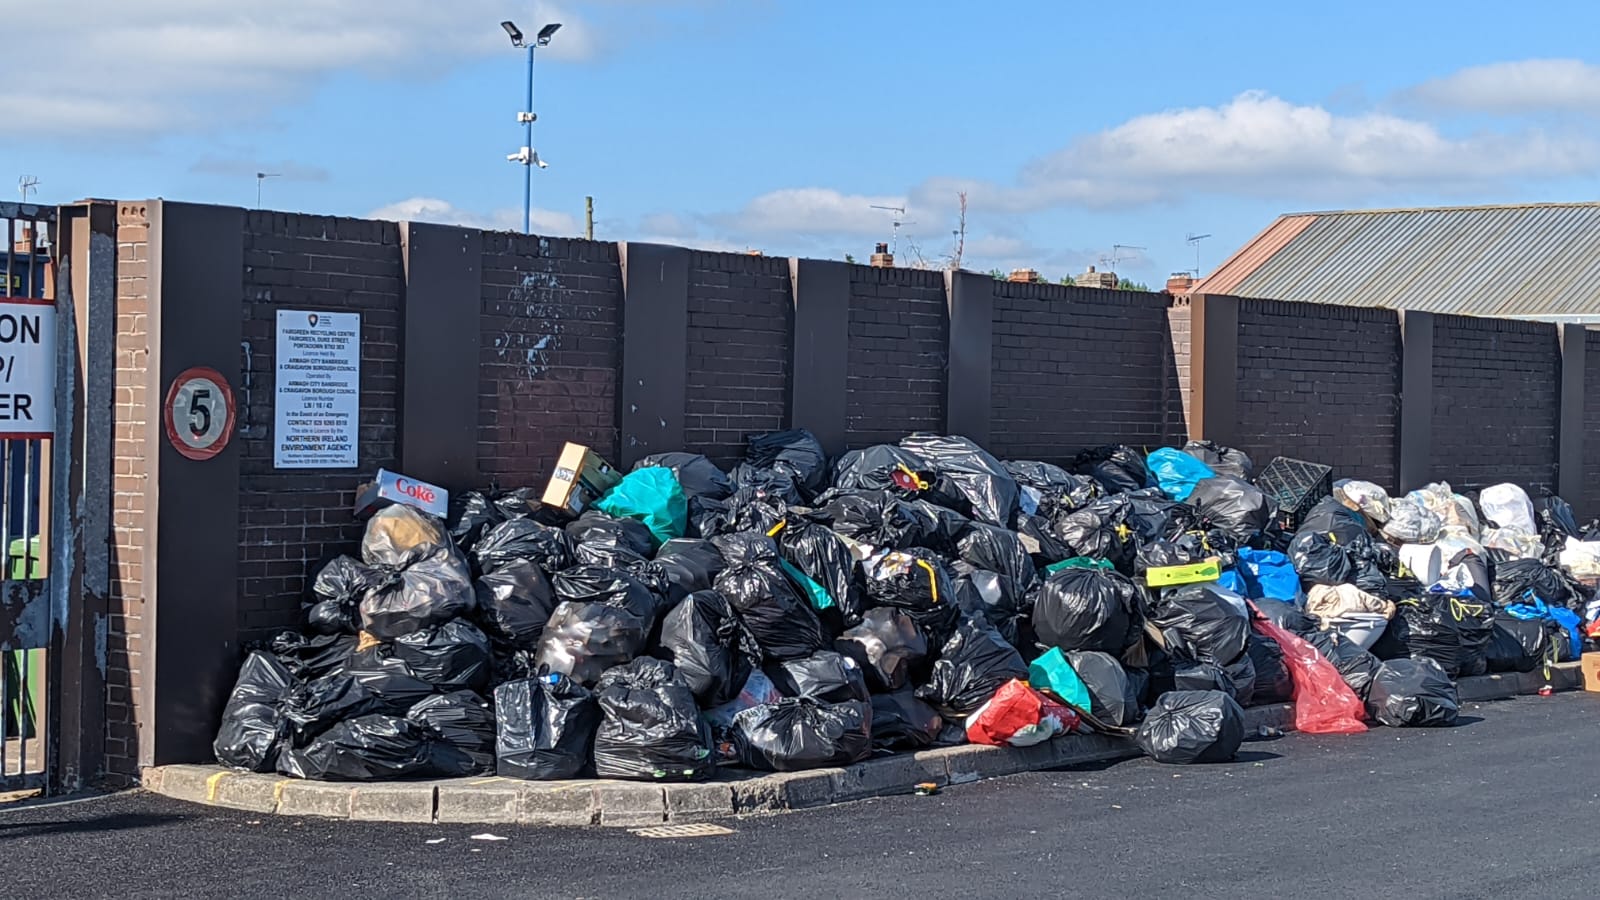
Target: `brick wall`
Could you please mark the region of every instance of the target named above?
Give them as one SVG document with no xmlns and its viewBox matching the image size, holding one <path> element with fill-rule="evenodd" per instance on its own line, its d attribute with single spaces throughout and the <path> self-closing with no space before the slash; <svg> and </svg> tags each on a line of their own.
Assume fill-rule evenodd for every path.
<svg viewBox="0 0 1600 900">
<path fill-rule="evenodd" d="M 727 467 L 742 459 L 747 434 L 782 429 L 788 421 L 788 409 L 793 303 L 787 258 L 695 251 L 691 256 L 688 278 L 688 341 L 685 443 Z"/>
<path fill-rule="evenodd" d="M 618 444 L 616 409 L 620 349 L 621 277 L 616 244 L 503 233 L 484 233 L 481 305 L 478 462 L 484 479 L 504 488 L 544 485 L 565 442 L 572 441 L 592 447 L 609 459 L 616 459 Z"/>
<path fill-rule="evenodd" d="M 1585 336 L 1584 419 L 1583 430 L 1585 435 L 1583 463 L 1585 494 L 1580 498 L 1566 498 L 1574 504 L 1580 515 L 1586 518 L 1600 515 L 1600 463 L 1600 330 L 1587 330 Z"/>
<path fill-rule="evenodd" d="M 1278 455 L 1333 465 L 1336 477 L 1360 478 L 1394 489 L 1397 474 L 1400 353 L 1398 318 L 1394 311 L 1245 299 L 1239 305 L 1237 430 L 1240 446 L 1261 465 Z"/>
<path fill-rule="evenodd" d="M 362 533 L 350 514 L 360 476 L 397 464 L 396 435 L 400 365 L 401 266 L 398 229 L 394 223 L 254 211 L 247 214 L 244 237 L 243 360 L 238 388 L 240 461 L 238 614 L 241 639 L 259 638 L 298 623 L 300 602 L 320 560 L 352 549 Z M 338 470 L 274 470 L 273 460 L 276 312 L 283 309 L 361 313 L 361 397 L 358 468 Z"/>
<path fill-rule="evenodd" d="M 999 281 L 994 299 L 990 450 L 1003 458 L 1065 461 L 1086 447 L 1118 442 L 1151 449 L 1175 438 L 1181 441 L 1183 426 L 1167 413 L 1167 397 L 1177 400 L 1177 380 L 1167 311 L 1170 297 L 1163 294 Z"/>
<path fill-rule="evenodd" d="M 1520 484 L 1535 498 L 1541 486 L 1555 487 L 1560 381 L 1560 358 L 1556 327 L 1550 324 L 1441 315 L 1435 318 L 1433 372 L 1433 477 L 1450 482 L 1460 492 L 1508 481 Z"/>
<path fill-rule="evenodd" d="M 147 386 L 150 356 L 149 335 L 149 230 L 146 204 L 134 202 L 118 204 L 117 319 L 115 385 L 112 437 L 112 487 L 114 492 L 106 658 L 106 772 L 116 784 L 136 779 L 138 771 L 140 717 L 135 699 L 145 687 L 146 561 L 153 549 L 146 541 L 145 520 L 148 471 L 146 462 L 156 451 L 149 443 L 150 415 L 154 412 Z"/>
<path fill-rule="evenodd" d="M 847 425 L 846 444 L 851 448 L 895 442 L 908 433 L 920 430 L 944 431 L 945 425 L 945 379 L 948 333 L 948 310 L 942 271 L 878 268 L 855 265 L 850 270 Z"/>
<path fill-rule="evenodd" d="M 1181 443 L 1187 440 L 1189 415 L 1192 401 L 1191 370 L 1191 307 L 1188 298 L 1174 297 L 1167 311 L 1172 360 L 1176 377 L 1168 383 L 1168 393 L 1165 404 L 1165 430 L 1170 443 Z"/>
</svg>

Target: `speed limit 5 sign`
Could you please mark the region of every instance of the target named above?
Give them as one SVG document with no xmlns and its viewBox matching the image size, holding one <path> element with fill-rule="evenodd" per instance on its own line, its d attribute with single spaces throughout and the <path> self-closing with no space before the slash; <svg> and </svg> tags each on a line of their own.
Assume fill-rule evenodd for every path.
<svg viewBox="0 0 1600 900">
<path fill-rule="evenodd" d="M 215 370 L 207 367 L 193 367 L 184 371 L 172 382 L 165 401 L 163 413 L 165 431 L 169 441 L 180 454 L 190 459 L 203 460 L 216 456 L 227 446 L 234 427 L 235 413 L 234 398 L 225 378 Z"/>
</svg>

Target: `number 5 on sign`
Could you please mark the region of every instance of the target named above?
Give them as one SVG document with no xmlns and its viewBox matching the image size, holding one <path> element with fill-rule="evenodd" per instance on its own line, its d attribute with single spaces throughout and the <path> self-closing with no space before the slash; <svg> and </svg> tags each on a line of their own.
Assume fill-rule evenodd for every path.
<svg viewBox="0 0 1600 900">
<path fill-rule="evenodd" d="M 216 456 L 227 446 L 235 421 L 234 398 L 225 378 L 215 370 L 207 367 L 193 367 L 183 372 L 172 382 L 165 401 L 163 415 L 165 431 L 169 441 L 180 454 L 190 459 L 203 460 Z"/>
</svg>

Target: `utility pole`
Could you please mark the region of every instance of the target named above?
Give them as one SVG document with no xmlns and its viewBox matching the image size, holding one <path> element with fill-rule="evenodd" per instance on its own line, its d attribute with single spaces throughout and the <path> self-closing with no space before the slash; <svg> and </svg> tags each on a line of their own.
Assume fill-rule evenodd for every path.
<svg viewBox="0 0 1600 900">
<path fill-rule="evenodd" d="M 551 23 L 544 26 L 530 43 L 525 41 L 523 34 L 512 21 L 504 21 L 500 24 L 510 38 L 514 48 L 527 49 L 526 102 L 525 108 L 518 113 L 518 121 L 524 126 L 525 142 L 518 153 L 508 155 L 507 160 L 524 165 L 524 234 L 531 234 L 531 177 L 532 167 L 546 168 L 547 164 L 541 160 L 533 147 L 532 134 L 536 115 L 533 110 L 535 48 L 548 45 L 554 33 L 561 28 L 561 23 Z"/>
<path fill-rule="evenodd" d="M 255 176 L 257 181 L 257 196 L 256 209 L 262 208 L 262 194 L 263 184 L 266 179 L 276 177 L 280 177 L 280 173 L 273 173 L 257 172 Z"/>
</svg>

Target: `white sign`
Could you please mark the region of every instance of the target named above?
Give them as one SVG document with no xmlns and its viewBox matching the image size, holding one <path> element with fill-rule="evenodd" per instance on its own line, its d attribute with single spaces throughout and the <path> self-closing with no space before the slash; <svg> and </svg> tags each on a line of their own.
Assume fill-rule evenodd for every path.
<svg viewBox="0 0 1600 900">
<path fill-rule="evenodd" d="M 216 457 L 227 445 L 234 426 L 235 412 L 233 396 L 223 376 L 215 370 L 205 367 L 193 367 L 180 374 L 172 384 L 163 411 L 164 426 L 169 440 L 177 451 L 186 458 L 201 461 Z"/>
<path fill-rule="evenodd" d="M 277 314 L 274 467 L 279 468 L 348 468 L 357 467 L 360 393 L 360 314 L 281 310 Z"/>
<path fill-rule="evenodd" d="M 0 439 L 40 439 L 53 437 L 56 347 L 54 301 L 0 297 Z"/>
</svg>

